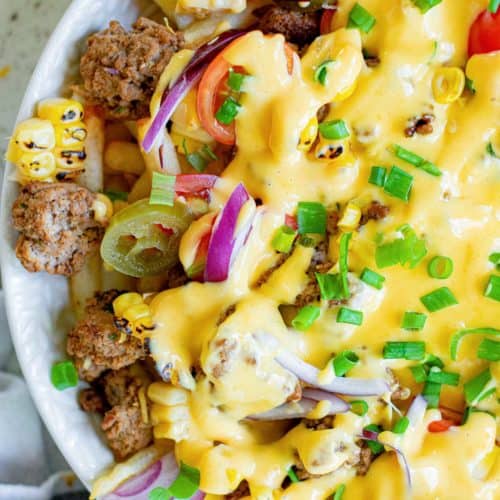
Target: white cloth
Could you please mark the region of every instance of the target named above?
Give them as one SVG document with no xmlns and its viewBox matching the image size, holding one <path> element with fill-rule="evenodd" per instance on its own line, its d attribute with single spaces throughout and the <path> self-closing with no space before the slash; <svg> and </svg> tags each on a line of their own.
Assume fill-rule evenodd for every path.
<svg viewBox="0 0 500 500">
<path fill-rule="evenodd" d="M 49 500 L 56 494 L 83 488 L 76 479 L 45 430 L 37 413 L 21 374 L 12 346 L 4 308 L 3 294 L 0 290 L 0 500 Z"/>
</svg>

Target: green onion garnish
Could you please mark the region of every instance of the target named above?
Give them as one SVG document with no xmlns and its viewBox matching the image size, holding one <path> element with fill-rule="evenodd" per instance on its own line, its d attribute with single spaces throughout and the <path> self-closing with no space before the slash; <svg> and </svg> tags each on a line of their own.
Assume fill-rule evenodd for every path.
<svg viewBox="0 0 500 500">
<path fill-rule="evenodd" d="M 424 359 L 425 355 L 425 342 L 421 341 L 406 341 L 401 342 L 397 341 L 389 341 L 384 344 L 383 355 L 384 359 L 398 359 L 415 360 L 419 361 Z"/>
<path fill-rule="evenodd" d="M 444 368 L 444 362 L 439 357 L 432 354 L 427 354 L 426 358 L 424 360 L 424 364 L 430 368 L 435 367 L 442 369 Z"/>
<path fill-rule="evenodd" d="M 442 0 L 413 0 L 414 5 L 419 8 L 422 13 L 426 13 L 429 10 L 442 2 Z"/>
<path fill-rule="evenodd" d="M 343 233 L 340 240 L 339 247 L 339 263 L 340 279 L 342 287 L 342 298 L 349 298 L 350 295 L 348 281 L 348 255 L 349 243 L 353 233 Z"/>
<path fill-rule="evenodd" d="M 398 434 L 404 434 L 406 431 L 410 423 L 408 417 L 404 416 L 397 421 L 393 427 L 392 432 Z"/>
<path fill-rule="evenodd" d="M 247 75 L 241 73 L 235 72 L 233 68 L 230 68 L 228 78 L 228 85 L 230 89 L 236 92 L 240 92 L 242 88 L 242 86 L 247 76 Z"/>
<path fill-rule="evenodd" d="M 338 311 L 336 319 L 337 323 L 343 323 L 355 325 L 361 325 L 363 321 L 363 312 L 361 311 L 351 309 L 344 307 L 340 307 Z"/>
<path fill-rule="evenodd" d="M 416 312 L 407 311 L 404 314 L 401 327 L 406 330 L 421 330 L 424 328 L 427 317 L 425 314 Z"/>
<path fill-rule="evenodd" d="M 392 148 L 393 153 L 400 159 L 434 176 L 440 176 L 443 174 L 438 167 L 432 163 L 427 161 L 423 158 L 416 154 L 398 145 L 394 144 Z"/>
<path fill-rule="evenodd" d="M 492 264 L 494 264 L 497 270 L 500 270 L 500 252 L 495 252 L 490 255 L 488 259 Z"/>
<path fill-rule="evenodd" d="M 495 275 L 491 275 L 488 281 L 484 292 L 484 296 L 500 302 L 500 276 Z"/>
<path fill-rule="evenodd" d="M 312 305 L 307 305 L 302 307 L 292 321 L 292 325 L 296 330 L 305 331 L 319 318 L 321 311 L 320 307 Z"/>
<path fill-rule="evenodd" d="M 350 134 L 344 121 L 342 120 L 334 120 L 320 123 L 318 127 L 319 132 L 324 139 L 337 140 L 347 138 Z"/>
<path fill-rule="evenodd" d="M 149 204 L 154 205 L 161 205 L 174 206 L 176 176 L 168 175 L 157 172 L 153 172 L 152 179 L 152 185 Z"/>
<path fill-rule="evenodd" d="M 490 0 L 488 6 L 488 11 L 494 14 L 496 13 L 500 5 L 500 0 Z"/>
<path fill-rule="evenodd" d="M 420 263 L 427 253 L 424 239 L 420 240 L 413 229 L 410 226 L 406 225 L 399 229 L 403 233 L 403 238 L 397 239 L 389 243 L 379 245 L 376 250 L 375 259 L 378 267 L 382 268 L 398 264 L 403 266 L 408 265 L 411 269 Z"/>
<path fill-rule="evenodd" d="M 452 336 L 450 344 L 450 356 L 452 360 L 456 360 L 458 351 L 459 345 L 463 337 L 469 335 L 483 335 L 500 336 L 500 329 L 486 327 L 484 328 L 465 329 L 457 332 Z"/>
<path fill-rule="evenodd" d="M 438 408 L 441 391 L 441 384 L 427 381 L 424 386 L 422 393 L 423 397 L 427 400 L 429 408 Z"/>
<path fill-rule="evenodd" d="M 451 258 L 443 256 L 434 256 L 429 262 L 427 270 L 430 277 L 438 279 L 445 279 L 449 277 L 452 273 L 454 268 L 453 262 Z"/>
<path fill-rule="evenodd" d="M 298 242 L 301 246 L 311 248 L 315 246 L 317 242 L 314 238 L 304 235 L 300 235 L 298 239 Z"/>
<path fill-rule="evenodd" d="M 475 94 L 477 90 L 476 89 L 474 81 L 466 76 L 466 80 L 465 85 L 468 90 L 473 94 Z"/>
<path fill-rule="evenodd" d="M 282 225 L 277 231 L 272 241 L 272 245 L 273 249 L 279 252 L 284 253 L 289 253 L 291 250 L 294 242 L 297 235 L 297 231 L 286 225 Z"/>
<path fill-rule="evenodd" d="M 419 298 L 423 304 L 429 312 L 435 312 L 448 307 L 458 304 L 457 300 L 451 291 L 448 287 L 441 287 Z"/>
<path fill-rule="evenodd" d="M 297 219 L 298 225 L 298 230 L 299 234 L 313 233 L 318 234 L 325 234 L 326 230 L 327 216 L 327 212 L 325 206 L 318 202 L 307 202 L 303 201 L 298 203 Z"/>
<path fill-rule="evenodd" d="M 483 359 L 494 362 L 496 361 L 500 361 L 500 342 L 489 339 L 483 339 L 480 344 L 478 348 L 477 354 L 478 358 Z"/>
<path fill-rule="evenodd" d="M 387 169 L 385 167 L 379 166 L 372 166 L 371 168 L 370 175 L 368 181 L 371 184 L 381 187 L 383 187 L 385 183 L 387 173 Z"/>
<path fill-rule="evenodd" d="M 212 160 L 217 160 L 217 156 L 215 154 L 208 145 L 205 144 L 199 151 L 189 153 L 186 145 L 186 141 L 184 138 L 182 145 L 187 162 L 194 168 L 199 172 L 203 172 L 206 168 L 208 163 Z"/>
<path fill-rule="evenodd" d="M 290 479 L 292 483 L 296 483 L 300 482 L 299 478 L 298 478 L 296 473 L 293 467 L 290 467 L 287 472 L 287 474 Z"/>
<path fill-rule="evenodd" d="M 382 289 L 385 278 L 379 274 L 373 271 L 366 267 L 362 272 L 360 276 L 360 280 L 371 286 L 377 289 Z"/>
<path fill-rule="evenodd" d="M 343 298 L 342 283 L 341 284 L 340 274 L 332 274 L 328 273 L 326 274 L 316 273 L 315 276 L 319 286 L 321 298 L 324 300 L 328 300 L 339 299 Z"/>
<path fill-rule="evenodd" d="M 346 488 L 346 486 L 345 484 L 341 484 L 337 489 L 334 494 L 333 496 L 333 500 L 342 500 L 342 498 Z"/>
<path fill-rule="evenodd" d="M 369 33 L 373 27 L 376 23 L 376 18 L 371 14 L 363 7 L 358 3 L 356 3 L 351 10 L 349 14 L 347 28 L 356 28 L 360 29 L 363 33 Z"/>
<path fill-rule="evenodd" d="M 232 96 L 228 96 L 224 101 L 216 113 L 215 116 L 218 122 L 222 124 L 227 125 L 231 124 L 237 115 L 241 107 L 241 106 Z"/>
<path fill-rule="evenodd" d="M 333 363 L 334 371 L 336 376 L 341 377 L 343 376 L 358 363 L 359 357 L 352 351 L 346 350 L 334 357 Z"/>
<path fill-rule="evenodd" d="M 496 152 L 491 142 L 488 142 L 486 148 L 486 152 L 491 156 L 495 158 L 500 158 L 500 157 Z"/>
<path fill-rule="evenodd" d="M 112 201 L 127 201 L 128 199 L 128 193 L 126 192 L 110 190 L 106 190 L 102 192 Z"/>
<path fill-rule="evenodd" d="M 465 401 L 466 399 L 467 404 L 473 406 L 490 395 L 496 390 L 494 384 L 491 384 L 492 380 L 490 369 L 488 368 L 466 383 L 464 385 Z"/>
<path fill-rule="evenodd" d="M 75 387 L 78 383 L 78 374 L 75 366 L 72 361 L 65 361 L 54 364 L 51 369 L 50 376 L 51 382 L 54 387 L 59 390 L 64 390 L 68 388 Z"/>
<path fill-rule="evenodd" d="M 410 369 L 414 378 L 417 383 L 422 383 L 426 381 L 427 379 L 427 370 L 425 364 L 422 364 L 410 367 Z"/>
<path fill-rule="evenodd" d="M 369 407 L 367 402 L 363 400 L 355 400 L 350 403 L 351 405 L 350 410 L 354 413 L 359 416 L 364 416 L 368 411 Z"/>
<path fill-rule="evenodd" d="M 184 499 L 191 498 L 199 488 L 200 480 L 200 471 L 197 469 L 188 465 L 181 461 L 179 473 L 174 481 L 168 488 L 160 487 L 154 488 L 149 494 L 149 500 L 166 500 L 172 497 L 179 499 Z"/>
<path fill-rule="evenodd" d="M 461 376 L 457 373 L 447 372 L 442 371 L 438 367 L 434 367 L 430 369 L 427 377 L 427 381 L 444 385 L 458 386 L 459 381 Z"/>
<path fill-rule="evenodd" d="M 324 86 L 326 85 L 327 78 L 329 67 L 335 63 L 335 61 L 333 60 L 326 60 L 323 62 L 315 69 L 313 79 L 317 82 Z"/>
<path fill-rule="evenodd" d="M 413 183 L 413 176 L 401 169 L 393 165 L 385 181 L 384 190 L 387 194 L 400 199 L 406 202 L 409 200 Z"/>
<path fill-rule="evenodd" d="M 380 442 L 372 440 L 366 440 L 367 445 L 370 449 L 374 455 L 378 455 L 384 451 L 384 447 Z M 372 432 L 379 433 L 382 431 L 381 427 L 375 424 L 370 424 L 366 426 L 362 429 L 368 431 Z"/>
</svg>

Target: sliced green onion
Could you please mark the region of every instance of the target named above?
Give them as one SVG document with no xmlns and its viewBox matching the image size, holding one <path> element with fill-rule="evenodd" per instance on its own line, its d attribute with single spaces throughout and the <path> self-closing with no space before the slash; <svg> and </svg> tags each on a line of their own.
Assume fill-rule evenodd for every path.
<svg viewBox="0 0 500 500">
<path fill-rule="evenodd" d="M 102 193 L 104 194 L 112 201 L 127 201 L 128 199 L 128 193 L 126 192 L 110 190 L 106 190 Z"/>
<path fill-rule="evenodd" d="M 298 230 L 299 234 L 313 233 L 318 234 L 325 234 L 326 230 L 327 216 L 327 212 L 325 206 L 318 202 L 307 202 L 303 201 L 298 203 L 297 219 L 298 225 Z"/>
<path fill-rule="evenodd" d="M 179 474 L 172 484 L 167 488 L 172 496 L 179 499 L 189 498 L 199 489 L 200 479 L 200 471 L 197 469 L 188 465 L 181 461 Z"/>
<path fill-rule="evenodd" d="M 378 267 L 382 268 L 398 264 L 403 266 L 408 265 L 411 269 L 420 263 L 427 253 L 427 251 L 424 239 L 419 239 L 413 229 L 406 225 L 399 229 L 403 233 L 403 238 L 397 239 L 391 242 L 377 246 L 375 258 Z"/>
<path fill-rule="evenodd" d="M 442 369 L 444 368 L 444 362 L 439 357 L 432 354 L 427 354 L 424 360 L 425 365 L 430 368 L 435 367 Z"/>
<path fill-rule="evenodd" d="M 61 391 L 71 387 L 75 387 L 78 383 L 78 374 L 75 366 L 72 361 L 65 361 L 56 363 L 52 366 L 50 374 L 51 383 L 56 389 Z"/>
<path fill-rule="evenodd" d="M 201 149 L 201 153 L 205 155 L 208 158 L 212 160 L 217 160 L 218 158 L 216 154 L 214 152 L 210 147 L 209 145 L 205 144 L 204 144 Z"/>
<path fill-rule="evenodd" d="M 488 142 L 486 148 L 486 152 L 491 156 L 495 158 L 500 158 L 500 157 L 496 152 L 491 142 Z"/>
<path fill-rule="evenodd" d="M 321 313 L 320 307 L 312 305 L 306 305 L 300 309 L 294 319 L 293 317 L 292 324 L 293 328 L 298 330 L 303 331 L 307 330 L 319 317 Z"/>
<path fill-rule="evenodd" d="M 473 406 L 490 395 L 495 391 L 495 387 L 491 385 L 492 379 L 490 369 L 488 368 L 466 383 L 464 385 L 465 399 L 468 405 Z"/>
<path fill-rule="evenodd" d="M 149 204 L 154 205 L 162 205 L 173 206 L 174 204 L 176 176 L 168 175 L 157 172 L 153 172 L 152 179 L 152 185 Z"/>
<path fill-rule="evenodd" d="M 215 116 L 218 122 L 222 124 L 227 125 L 231 124 L 239 112 L 241 106 L 233 97 L 229 96 L 224 101 L 216 113 Z"/>
<path fill-rule="evenodd" d="M 333 60 L 326 60 L 323 62 L 315 69 L 313 79 L 317 82 L 324 86 L 326 85 L 326 83 L 329 67 L 335 63 L 335 61 Z"/>
<path fill-rule="evenodd" d="M 452 259 L 448 257 L 442 256 L 435 256 L 429 261 L 428 268 L 428 273 L 430 277 L 438 279 L 444 279 L 448 278 L 452 274 L 454 267 Z"/>
<path fill-rule="evenodd" d="M 155 488 L 149 492 L 148 496 L 148 500 L 170 500 L 171 496 L 168 489 L 167 489 L 163 487 L 157 487 Z"/>
<path fill-rule="evenodd" d="M 380 442 L 372 440 L 366 440 L 366 443 L 374 455 L 378 455 L 384 451 L 384 447 Z M 382 431 L 381 427 L 375 424 L 370 424 L 366 426 L 365 425 L 364 430 L 372 432 L 379 433 Z"/>
<path fill-rule="evenodd" d="M 293 467 L 290 467 L 287 472 L 287 474 L 290 479 L 292 483 L 296 483 L 300 482 L 299 478 L 298 478 L 296 473 Z"/>
<path fill-rule="evenodd" d="M 347 28 L 356 28 L 360 29 L 363 33 L 369 33 L 376 23 L 376 18 L 371 14 L 363 7 L 358 3 L 356 3 L 351 10 L 349 14 Z"/>
<path fill-rule="evenodd" d="M 344 121 L 342 120 L 334 120 L 320 123 L 318 127 L 319 132 L 324 139 L 337 140 L 347 138 L 350 134 Z"/>
<path fill-rule="evenodd" d="M 235 72 L 233 68 L 230 68 L 228 78 L 228 85 L 230 89 L 236 92 L 240 92 L 242 88 L 242 86 L 247 76 L 247 75 L 241 73 Z"/>
<path fill-rule="evenodd" d="M 458 386 L 460 378 L 459 373 L 445 372 L 436 367 L 432 367 L 428 373 L 427 380 L 430 382 L 441 384 L 443 385 Z"/>
<path fill-rule="evenodd" d="M 392 432 L 398 434 L 404 434 L 406 431 L 410 423 L 408 417 L 404 416 L 403 415 L 396 423 L 393 427 Z"/>
<path fill-rule="evenodd" d="M 342 498 L 346 488 L 346 486 L 345 484 L 341 484 L 337 489 L 334 494 L 333 496 L 333 500 L 342 500 Z"/>
<path fill-rule="evenodd" d="M 492 264 L 494 264 L 497 270 L 500 270 L 500 252 L 495 252 L 490 255 L 488 259 Z"/>
<path fill-rule="evenodd" d="M 427 379 L 427 370 L 425 364 L 422 364 L 410 367 L 410 369 L 414 378 L 417 383 L 422 383 L 426 381 Z"/>
<path fill-rule="evenodd" d="M 483 339 L 480 344 L 478 348 L 477 354 L 478 358 L 483 359 L 494 362 L 500 361 L 500 342 L 488 339 Z"/>
<path fill-rule="evenodd" d="M 458 304 L 457 300 L 451 291 L 448 287 L 441 287 L 419 298 L 423 304 L 429 312 L 435 312 L 448 307 Z"/>
<path fill-rule="evenodd" d="M 422 13 L 426 13 L 429 10 L 442 2 L 442 0 L 413 0 L 414 5 L 419 8 Z"/>
<path fill-rule="evenodd" d="M 392 147 L 392 150 L 397 157 L 402 160 L 434 176 L 441 176 L 442 174 L 441 170 L 437 166 L 414 153 L 398 145 L 394 144 Z"/>
<path fill-rule="evenodd" d="M 332 274 L 328 273 L 326 274 L 316 273 L 315 276 L 319 286 L 321 298 L 324 300 L 328 300 L 339 299 L 343 298 L 342 285 L 340 277 L 340 274 Z"/>
<path fill-rule="evenodd" d="M 458 351 L 459 345 L 463 337 L 469 335 L 483 335 L 500 336 L 500 329 L 486 327 L 484 328 L 465 329 L 457 332 L 452 336 L 450 344 L 450 356 L 452 360 L 456 360 Z"/>
<path fill-rule="evenodd" d="M 427 381 L 424 386 L 422 393 L 423 397 L 427 400 L 428 406 L 430 408 L 438 408 L 441 391 L 441 384 Z"/>
<path fill-rule="evenodd" d="M 424 328 L 427 317 L 426 314 L 415 312 L 408 311 L 404 313 L 402 324 L 402 328 L 406 330 L 421 330 Z"/>
<path fill-rule="evenodd" d="M 361 311 L 351 309 L 344 307 L 340 307 L 338 311 L 336 319 L 337 323 L 343 323 L 355 325 L 361 325 L 363 321 L 363 312 Z"/>
<path fill-rule="evenodd" d="M 475 94 L 477 90 L 476 89 L 474 81 L 466 76 L 466 80 L 465 85 L 468 90 L 473 94 Z"/>
<path fill-rule="evenodd" d="M 343 233 L 340 240 L 339 247 L 339 265 L 340 277 L 342 288 L 342 298 L 349 298 L 350 294 L 349 290 L 348 277 L 348 257 L 349 243 L 353 233 Z"/>
<path fill-rule="evenodd" d="M 350 410 L 354 413 L 359 416 L 364 416 L 368 411 L 369 407 L 367 402 L 363 400 L 355 400 L 350 403 L 351 405 Z"/>
<path fill-rule="evenodd" d="M 288 253 L 291 251 L 294 242 L 297 235 L 297 231 L 286 225 L 282 225 L 277 231 L 272 241 L 272 245 L 273 249 L 279 252 L 284 253 Z"/>
<path fill-rule="evenodd" d="M 377 289 L 382 289 L 385 278 L 379 274 L 373 271 L 366 267 L 362 272 L 360 277 L 361 281 L 362 281 L 371 286 Z"/>
<path fill-rule="evenodd" d="M 500 0 L 490 0 L 488 6 L 488 11 L 494 14 L 495 14 L 500 6 Z"/>
<path fill-rule="evenodd" d="M 390 195 L 406 202 L 409 200 L 413 183 L 413 176 L 401 169 L 393 165 L 386 179 L 384 186 L 384 191 Z"/>
<path fill-rule="evenodd" d="M 371 184 L 383 187 L 385 183 L 387 172 L 387 168 L 380 166 L 372 166 L 371 168 L 370 175 L 368 181 Z"/>
<path fill-rule="evenodd" d="M 346 350 L 334 357 L 333 363 L 334 371 L 336 376 L 341 377 L 343 376 L 356 365 L 359 361 L 359 357 L 352 351 Z"/>
<path fill-rule="evenodd" d="M 203 172 L 206 168 L 210 160 L 217 160 L 217 156 L 215 154 L 208 145 L 205 144 L 202 149 L 197 152 L 193 152 L 189 153 L 186 145 L 186 141 L 184 138 L 182 145 L 184 151 L 185 157 L 188 163 L 199 172 Z"/>
<path fill-rule="evenodd" d="M 421 341 L 409 341 L 403 342 L 393 341 L 389 341 L 384 344 L 383 355 L 384 359 L 392 359 L 423 360 L 425 356 L 425 342 Z"/>
<path fill-rule="evenodd" d="M 495 275 L 491 275 L 488 281 L 484 292 L 484 296 L 500 302 L 500 276 Z"/>
</svg>

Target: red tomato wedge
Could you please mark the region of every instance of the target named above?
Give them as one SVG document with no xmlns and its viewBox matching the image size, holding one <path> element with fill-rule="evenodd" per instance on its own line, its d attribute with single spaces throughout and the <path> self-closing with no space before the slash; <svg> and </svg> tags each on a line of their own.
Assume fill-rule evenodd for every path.
<svg viewBox="0 0 500 500">
<path fill-rule="evenodd" d="M 231 65 L 224 57 L 225 52 L 238 43 L 240 39 L 233 42 L 215 57 L 215 58 L 208 66 L 203 75 L 199 84 L 197 95 L 197 113 L 203 127 L 217 142 L 227 145 L 231 145 L 235 144 L 235 126 L 234 122 L 228 125 L 221 124 L 215 117 L 217 111 L 224 100 L 228 92 L 227 83 L 228 76 Z M 294 50 L 287 44 L 285 44 L 285 52 L 287 60 L 287 68 L 290 75 L 293 71 L 294 59 Z M 236 67 L 234 69 L 239 72 L 244 72 L 244 68 Z"/>
<path fill-rule="evenodd" d="M 429 422 L 428 428 L 429 432 L 434 433 L 444 432 L 448 430 L 451 426 L 455 426 L 457 424 L 452 420 L 443 419 L 441 420 L 434 421 L 430 423 Z"/>
<path fill-rule="evenodd" d="M 332 20 L 336 11 L 335 9 L 325 9 L 322 15 L 320 22 L 320 34 L 323 35 L 331 32 L 332 30 Z"/>
<path fill-rule="evenodd" d="M 473 23 L 470 29 L 469 36 L 468 52 L 470 57 L 477 54 L 489 53 L 495 51 L 500 50 L 500 9 L 494 14 L 487 10 L 483 11 L 476 19 Z"/>
<path fill-rule="evenodd" d="M 294 230 L 296 230 L 298 229 L 298 225 L 296 217 L 293 215 L 285 214 L 285 225 L 289 227 Z"/>
</svg>

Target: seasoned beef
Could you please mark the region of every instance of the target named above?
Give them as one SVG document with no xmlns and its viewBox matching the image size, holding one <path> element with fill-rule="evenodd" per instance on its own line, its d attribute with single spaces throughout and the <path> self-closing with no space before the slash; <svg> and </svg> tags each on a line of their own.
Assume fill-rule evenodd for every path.
<svg viewBox="0 0 500 500">
<path fill-rule="evenodd" d="M 253 12 L 259 18 L 257 28 L 266 33 L 276 33 L 283 34 L 287 41 L 302 46 L 312 42 L 319 34 L 321 11 L 302 11 L 298 9 L 292 9 L 284 5 L 266 5 Z"/>
<path fill-rule="evenodd" d="M 238 500 L 245 497 L 249 497 L 250 495 L 250 491 L 248 483 L 245 479 L 238 485 L 237 489 L 230 493 L 225 495 L 224 498 L 226 500 Z"/>
<path fill-rule="evenodd" d="M 321 430 L 329 429 L 333 428 L 334 418 L 333 414 L 319 419 L 303 419 L 304 424 L 308 429 Z"/>
<path fill-rule="evenodd" d="M 137 393 L 139 388 L 143 385 L 143 380 L 132 373 L 130 367 L 126 367 L 118 370 L 110 371 L 102 377 L 101 381 L 106 399 L 110 406 L 118 405 L 129 399 L 133 399 Z"/>
<path fill-rule="evenodd" d="M 67 343 L 67 351 L 74 359 L 81 379 L 88 381 L 94 380 L 108 369 L 115 370 L 129 365 L 140 359 L 145 357 L 146 353 L 144 348 L 139 340 L 133 337 L 127 337 L 123 340 L 119 331 L 115 325 L 112 310 L 112 301 L 121 293 L 115 290 L 110 290 L 103 293 L 98 293 L 87 304 L 85 317 L 77 323 L 75 327 L 69 333 Z"/>
<path fill-rule="evenodd" d="M 432 134 L 434 129 L 432 124 L 435 118 L 433 114 L 429 113 L 425 113 L 419 117 L 414 117 L 409 121 L 408 125 L 405 130 L 405 135 L 408 137 L 413 137 L 416 133 L 422 135 L 427 135 Z"/>
<path fill-rule="evenodd" d="M 372 462 L 375 457 L 371 450 L 364 441 L 361 441 L 357 444 L 362 447 L 360 449 L 359 462 L 355 466 L 356 470 L 356 474 L 362 476 L 366 475 L 370 466 Z"/>
<path fill-rule="evenodd" d="M 93 413 L 104 413 L 106 407 L 106 403 L 103 397 L 99 392 L 99 391 L 93 388 L 87 388 L 80 391 L 78 398 L 79 404 L 82 410 L 86 412 Z"/>
<path fill-rule="evenodd" d="M 16 255 L 26 269 L 31 272 L 45 271 L 52 274 L 71 275 L 77 272 L 82 268 L 86 255 L 97 248 L 105 230 L 93 217 L 92 205 L 95 197 L 89 190 L 72 183 L 50 183 L 35 182 L 24 185 L 12 208 L 13 226 L 20 234 L 16 247 Z"/>
<path fill-rule="evenodd" d="M 383 219 L 388 215 L 390 211 L 390 207 L 386 206 L 375 200 L 374 199 L 368 207 L 363 210 L 362 216 L 360 222 L 360 226 L 367 224 L 371 220 L 375 220 L 375 221 Z"/>
<path fill-rule="evenodd" d="M 173 55 L 182 45 L 182 35 L 174 32 L 165 26 L 141 16 L 134 24 L 131 31 L 127 32 L 118 21 L 111 21 L 108 28 L 89 37 L 87 44 L 87 49 L 80 62 L 80 69 L 83 80 L 83 94 L 89 102 L 103 106 L 109 118 L 126 119 L 137 119 L 149 116 L 149 102 L 161 74 Z"/>
</svg>

